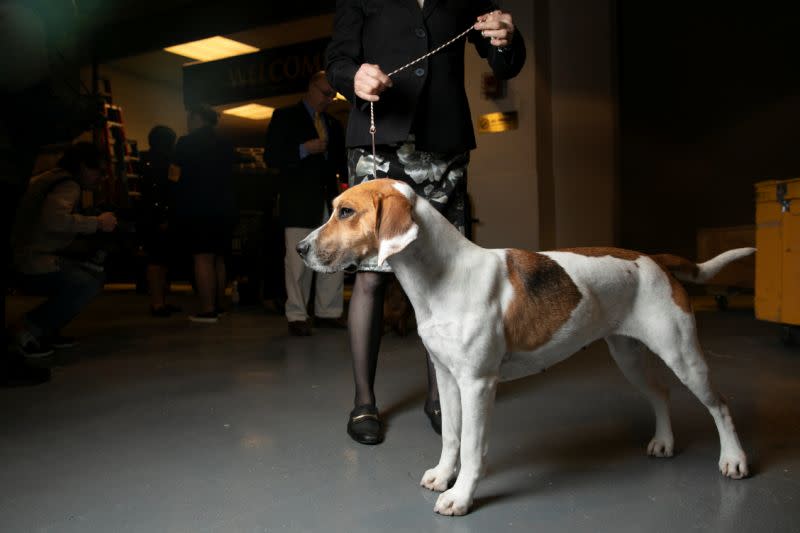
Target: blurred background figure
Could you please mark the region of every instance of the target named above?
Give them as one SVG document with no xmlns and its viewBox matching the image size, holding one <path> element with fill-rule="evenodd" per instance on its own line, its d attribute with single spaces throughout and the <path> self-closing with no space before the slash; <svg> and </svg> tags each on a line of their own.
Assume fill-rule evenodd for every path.
<svg viewBox="0 0 800 533">
<path fill-rule="evenodd" d="M 311 335 L 312 331 L 307 308 L 309 301 L 314 272 L 305 266 L 295 249 L 298 243 L 329 217 L 333 198 L 338 194 L 337 174 L 344 175 L 346 166 L 343 129 L 337 120 L 325 112 L 337 94 L 327 80 L 324 72 L 317 72 L 310 79 L 306 93 L 301 101 L 291 106 L 276 109 L 267 129 L 264 156 L 266 163 L 280 171 L 280 215 L 285 234 L 285 278 L 287 297 L 285 311 L 290 335 L 298 336 Z M 345 328 L 347 323 L 342 319 L 343 307 L 343 273 L 316 274 L 314 309 L 314 326 Z"/>
<path fill-rule="evenodd" d="M 175 215 L 176 234 L 193 258 L 196 288 L 200 301 L 199 310 L 189 317 L 191 321 L 214 323 L 224 311 L 223 304 L 227 282 L 225 257 L 230 254 L 233 230 L 237 219 L 237 213 L 232 176 L 235 152 L 232 144 L 218 136 L 215 128 L 219 119 L 215 110 L 205 105 L 195 105 L 188 110 L 188 124 L 189 134 L 180 138 L 176 146 L 173 163 L 170 167 L 170 180 L 176 181 Z"/>
<path fill-rule="evenodd" d="M 48 41 L 48 32 L 43 16 L 45 9 L 39 2 L 5 0 L 0 3 L 0 95 L 4 103 L 0 118 L 0 199 L 2 218 L 2 254 L 5 271 L 10 274 L 14 269 L 10 243 L 15 214 L 33 172 L 34 162 L 41 147 L 46 144 L 68 142 L 81 132 L 96 124 L 101 117 L 97 100 L 89 95 L 74 93 L 75 81 L 78 77 L 78 68 L 68 64 L 72 50 L 64 46 L 54 55 L 53 43 Z M 49 380 L 49 370 L 29 365 L 16 350 L 17 339 L 4 328 L 4 345 L 6 349 L 0 358 L 0 384 L 14 386 L 40 383 Z M 77 22 L 69 16 L 69 10 L 49 9 L 48 14 L 59 18 L 61 29 Z M 12 276 L 5 276 L 5 291 L 11 287 Z M 61 68 L 57 69 L 50 63 L 53 57 L 57 57 Z"/>
<path fill-rule="evenodd" d="M 70 246 L 78 235 L 113 231 L 118 224 L 114 213 L 105 212 L 95 216 L 86 216 L 79 214 L 81 191 L 94 189 L 105 172 L 105 161 L 95 146 L 90 143 L 82 142 L 69 147 L 55 168 L 32 178 L 19 207 L 12 237 L 15 268 L 18 274 L 17 285 L 26 293 L 47 297 L 45 301 L 27 313 L 15 329 L 17 349 L 27 357 L 40 357 L 52 354 L 52 347 L 66 347 L 74 345 L 74 340 L 60 335 L 60 331 L 102 290 L 104 278 L 102 265 L 93 263 L 87 254 L 82 258 L 69 251 Z"/>
<path fill-rule="evenodd" d="M 180 312 L 181 308 L 165 302 L 170 287 L 168 278 L 169 268 L 174 264 L 177 241 L 174 237 L 174 222 L 173 217 L 175 197 L 174 190 L 175 184 L 169 180 L 169 167 L 173 156 L 177 135 L 170 127 L 158 125 L 149 132 L 148 138 L 150 149 L 144 156 L 142 168 L 142 214 L 140 227 L 142 234 L 142 241 L 147 257 L 147 275 L 150 297 L 150 312 L 155 317 L 167 317 L 176 312 Z"/>
</svg>

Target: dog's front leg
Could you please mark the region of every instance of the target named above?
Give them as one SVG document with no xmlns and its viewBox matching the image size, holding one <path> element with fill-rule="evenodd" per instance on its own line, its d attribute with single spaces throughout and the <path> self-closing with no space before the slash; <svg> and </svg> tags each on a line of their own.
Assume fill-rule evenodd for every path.
<svg viewBox="0 0 800 533">
<path fill-rule="evenodd" d="M 455 379 L 449 370 L 434 360 L 442 413 L 442 450 L 439 462 L 437 466 L 426 471 L 421 480 L 420 484 L 427 489 L 440 492 L 445 491 L 450 483 L 456 476 L 461 434 L 461 400 L 457 383 Z"/>
<path fill-rule="evenodd" d="M 446 515 L 465 515 L 472 503 L 477 484 L 482 474 L 488 445 L 486 434 L 496 392 L 497 376 L 490 377 L 463 377 L 458 380 L 461 402 L 462 417 L 461 448 L 460 452 L 461 468 L 454 486 L 440 495 L 434 508 L 435 512 Z"/>
</svg>

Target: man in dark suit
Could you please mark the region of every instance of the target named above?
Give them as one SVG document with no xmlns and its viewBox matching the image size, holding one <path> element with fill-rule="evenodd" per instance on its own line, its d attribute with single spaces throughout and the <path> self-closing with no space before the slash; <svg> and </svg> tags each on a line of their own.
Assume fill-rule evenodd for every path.
<svg viewBox="0 0 800 533">
<path fill-rule="evenodd" d="M 312 334 L 307 310 L 313 272 L 305 266 L 295 250 L 296 244 L 328 218 L 333 198 L 338 194 L 338 174 L 345 176 L 346 168 L 343 130 L 338 121 L 325 112 L 337 93 L 329 84 L 324 72 L 318 72 L 310 79 L 307 92 L 298 104 L 275 110 L 267 130 L 264 157 L 266 164 L 279 170 L 281 183 L 279 205 L 281 222 L 285 229 L 286 254 L 285 259 L 285 278 L 287 295 L 286 312 L 290 335 L 305 336 Z M 316 325 L 326 327 L 346 327 L 342 319 L 343 303 L 343 273 L 317 274 L 315 304 Z"/>
</svg>

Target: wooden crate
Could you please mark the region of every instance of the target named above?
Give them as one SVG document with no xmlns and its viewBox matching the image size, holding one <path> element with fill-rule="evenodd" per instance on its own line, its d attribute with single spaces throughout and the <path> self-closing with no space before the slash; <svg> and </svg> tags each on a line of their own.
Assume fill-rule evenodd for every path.
<svg viewBox="0 0 800 533">
<path fill-rule="evenodd" d="M 755 306 L 757 318 L 783 324 L 788 326 L 800 326 L 800 178 L 779 181 L 771 180 L 756 183 L 756 214 L 758 253 Z"/>
</svg>

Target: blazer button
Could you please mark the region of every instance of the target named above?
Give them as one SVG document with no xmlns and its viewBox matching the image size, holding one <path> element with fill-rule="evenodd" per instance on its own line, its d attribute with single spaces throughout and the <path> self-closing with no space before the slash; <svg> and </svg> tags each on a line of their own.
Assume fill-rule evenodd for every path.
<svg viewBox="0 0 800 533">
<path fill-rule="evenodd" d="M 425 69 L 421 68 L 417 68 L 414 72 L 414 74 L 418 77 L 423 77 L 425 74 Z"/>
<path fill-rule="evenodd" d="M 416 36 L 420 38 L 425 38 L 426 34 L 425 30 L 422 28 L 417 28 L 415 31 Z"/>
</svg>

